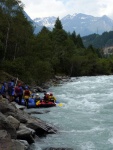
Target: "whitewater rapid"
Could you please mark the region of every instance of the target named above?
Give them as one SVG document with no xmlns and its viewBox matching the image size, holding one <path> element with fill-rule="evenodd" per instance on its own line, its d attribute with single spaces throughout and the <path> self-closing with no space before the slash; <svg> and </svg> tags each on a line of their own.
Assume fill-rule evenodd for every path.
<svg viewBox="0 0 113 150">
<path fill-rule="evenodd" d="M 112 150 L 113 148 L 113 77 L 112 75 L 110 76 L 104 76 L 86 77 L 72 78 L 71 81 L 54 87 L 50 87 L 49 91 L 53 92 L 59 102 L 63 104 L 63 106 L 59 106 L 50 108 L 44 108 L 39 110 L 50 110 L 50 112 L 45 114 L 35 115 L 34 116 L 46 121 L 54 125 L 58 128 L 59 132 L 57 134 L 47 135 L 48 136 L 41 139 L 41 140 L 32 145 L 31 149 L 36 150 L 40 150 L 47 147 L 63 147 L 72 148 L 75 150 Z"/>
</svg>

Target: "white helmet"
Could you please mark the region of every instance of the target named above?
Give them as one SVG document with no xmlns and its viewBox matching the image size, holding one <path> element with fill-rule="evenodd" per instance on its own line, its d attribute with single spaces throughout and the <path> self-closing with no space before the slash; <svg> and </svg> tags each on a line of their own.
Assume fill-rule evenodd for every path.
<svg viewBox="0 0 113 150">
<path fill-rule="evenodd" d="M 48 92 L 45 94 L 50 95 L 50 93 Z"/>
<path fill-rule="evenodd" d="M 34 95 L 38 96 L 40 94 L 37 93 Z"/>
</svg>

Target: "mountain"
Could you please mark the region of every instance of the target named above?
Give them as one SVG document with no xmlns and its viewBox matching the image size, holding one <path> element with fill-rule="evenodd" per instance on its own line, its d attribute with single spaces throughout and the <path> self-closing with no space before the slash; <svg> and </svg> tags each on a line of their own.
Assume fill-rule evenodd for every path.
<svg viewBox="0 0 113 150">
<path fill-rule="evenodd" d="M 44 18 L 37 18 L 33 20 L 35 23 L 41 26 L 45 26 L 52 29 L 54 26 L 55 22 L 57 18 L 55 17 L 46 17 Z"/>
<path fill-rule="evenodd" d="M 31 25 L 32 24 L 34 28 L 34 32 L 35 34 L 40 32 L 43 26 L 42 24 L 41 26 L 36 23 L 36 22 L 31 19 L 25 11 L 23 11 L 24 15 L 27 19 L 30 23 L 31 21 Z"/>
<path fill-rule="evenodd" d="M 108 31 L 110 32 L 105 32 L 101 35 L 97 34 L 93 34 L 86 36 L 82 37 L 83 43 L 85 47 L 89 47 L 87 46 L 91 45 L 96 48 L 100 48 L 113 47 L 113 31 Z"/>
<path fill-rule="evenodd" d="M 95 17 L 93 16 L 80 13 L 79 14 L 69 15 L 66 16 L 61 19 L 60 19 L 63 26 L 63 29 L 68 32 L 72 33 L 74 30 L 76 33 L 77 34 L 81 34 L 79 35 L 84 36 L 89 35 L 94 33 L 101 34 L 106 31 L 111 31 L 113 27 L 113 20 L 108 17 L 105 15 L 101 17 Z M 41 27 L 41 26 L 45 26 L 50 29 L 52 30 L 54 26 L 55 22 L 57 18 L 52 16 L 53 17 L 38 18 L 34 19 L 35 24 Z"/>
</svg>

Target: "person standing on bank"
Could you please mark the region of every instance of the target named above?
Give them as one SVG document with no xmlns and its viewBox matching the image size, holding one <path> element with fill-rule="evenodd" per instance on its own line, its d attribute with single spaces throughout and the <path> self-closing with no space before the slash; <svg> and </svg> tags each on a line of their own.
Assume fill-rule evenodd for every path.
<svg viewBox="0 0 113 150">
<path fill-rule="evenodd" d="M 21 105 L 21 103 L 23 95 L 23 91 L 22 84 L 20 82 L 15 88 L 15 99 L 19 98 L 19 105 Z"/>
<path fill-rule="evenodd" d="M 25 102 L 25 103 L 28 109 L 28 104 L 30 96 L 31 96 L 31 92 L 28 87 L 29 86 L 25 86 L 25 90 L 23 91 L 23 95 Z"/>
<path fill-rule="evenodd" d="M 8 91 L 9 101 L 12 102 L 14 98 L 14 88 L 15 84 L 14 79 L 10 79 L 12 80 L 8 83 Z"/>
</svg>

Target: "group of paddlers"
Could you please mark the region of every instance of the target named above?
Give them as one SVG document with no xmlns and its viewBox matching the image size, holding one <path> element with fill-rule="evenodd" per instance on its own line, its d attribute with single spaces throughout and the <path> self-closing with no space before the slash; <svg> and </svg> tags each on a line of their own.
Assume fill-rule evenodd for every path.
<svg viewBox="0 0 113 150">
<path fill-rule="evenodd" d="M 40 101 L 41 103 L 42 100 L 46 102 L 46 103 L 50 101 L 53 102 L 57 101 L 56 100 L 56 99 L 53 95 L 53 93 L 44 92 L 44 96 L 41 98 L 38 93 L 32 93 L 29 87 L 30 86 L 25 85 L 23 86 L 21 82 L 17 82 L 17 79 L 16 81 L 13 79 L 11 79 L 11 81 L 7 83 L 8 82 L 3 82 L 0 90 L 0 95 L 4 96 L 3 97 L 8 99 L 10 101 L 8 102 L 16 101 L 18 98 L 18 104 L 21 105 L 22 101 L 23 98 L 25 101 L 26 106 L 28 107 L 29 99 L 31 96 L 34 100 L 36 104 L 37 101 Z"/>
</svg>

